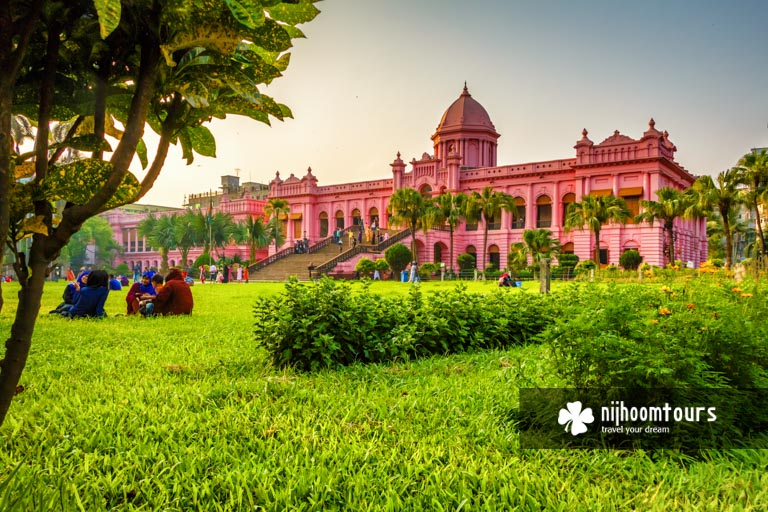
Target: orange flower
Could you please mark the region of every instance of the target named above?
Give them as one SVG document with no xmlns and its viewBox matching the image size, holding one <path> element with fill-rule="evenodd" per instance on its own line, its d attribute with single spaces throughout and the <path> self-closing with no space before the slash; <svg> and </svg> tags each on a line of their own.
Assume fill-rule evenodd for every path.
<svg viewBox="0 0 768 512">
<path fill-rule="evenodd" d="M 658 320 L 654 319 L 652 319 L 651 322 L 652 324 L 656 325 L 660 322 Z"/>
<path fill-rule="evenodd" d="M 687 307 L 690 311 L 691 310 L 695 309 L 695 305 L 693 303 L 689 303 L 688 305 L 687 303 Z"/>
<path fill-rule="evenodd" d="M 731 291 L 735 293 L 741 293 L 742 291 L 742 289 L 738 287 L 733 287 Z"/>
<path fill-rule="evenodd" d="M 668 308 L 664 307 L 662 307 L 661 309 L 660 307 L 659 314 L 662 315 L 670 315 L 673 313 Z"/>
</svg>

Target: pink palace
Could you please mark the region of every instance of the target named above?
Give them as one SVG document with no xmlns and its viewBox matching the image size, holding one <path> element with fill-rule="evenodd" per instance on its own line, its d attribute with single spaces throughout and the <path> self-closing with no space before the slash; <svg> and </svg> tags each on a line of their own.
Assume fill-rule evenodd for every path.
<svg viewBox="0 0 768 512">
<path fill-rule="evenodd" d="M 515 219 L 505 211 L 489 225 L 487 250 L 489 261 L 504 268 L 510 244 L 521 241 L 524 229 L 549 228 L 561 242 L 564 252 L 577 254 L 581 260 L 591 259 L 594 249 L 594 237 L 588 230 L 565 233 L 562 225 L 568 203 L 579 202 L 584 195 L 615 195 L 623 198 L 634 215 L 640 213 L 640 200 L 657 200 L 655 191 L 663 187 L 688 188 L 696 178 L 674 160 L 675 146 L 651 119 L 646 130 L 637 139 L 615 132 L 598 144 L 589 139 L 586 128 L 574 146 L 575 156 L 571 158 L 518 164 L 497 165 L 498 134 L 484 107 L 472 97 L 465 86 L 461 94 L 446 110 L 432 136 L 432 153 L 424 153 L 419 160 L 412 159 L 409 167 L 398 155 L 391 164 L 392 176 L 384 179 L 320 186 L 310 168 L 302 178 L 291 175 L 283 181 L 278 173 L 269 185 L 267 198 L 279 197 L 288 201 L 290 206 L 285 247 L 292 247 L 295 240 L 308 237 L 311 243 L 330 236 L 335 228 L 376 222 L 380 228 L 388 228 L 387 206 L 390 195 L 397 189 L 408 187 L 430 194 L 480 191 L 485 185 L 514 196 L 517 207 Z M 617 264 L 621 253 L 630 249 L 637 249 L 650 265 L 664 265 L 665 239 L 661 222 L 636 224 L 631 222 L 625 225 L 610 224 L 603 227 L 600 238 L 601 264 Z M 190 195 L 186 206 L 213 204 L 215 210 L 231 212 L 236 219 L 263 214 L 266 191 L 263 185 L 248 183 L 241 185 L 236 177 L 224 176 L 220 193 Z M 157 266 L 160 257 L 153 251 L 139 251 L 135 226 L 146 215 L 116 211 L 106 213 L 125 252 L 120 259 L 130 265 Z M 687 220 L 678 219 L 675 226 L 677 259 L 697 266 L 708 258 L 705 219 Z M 417 257 L 420 262 L 442 262 L 449 266 L 449 232 L 432 229 L 427 235 L 420 231 L 417 236 Z M 460 224 L 454 234 L 454 258 L 464 252 L 482 254 L 483 226 Z M 239 253 L 247 259 L 247 248 L 227 247 L 227 257 Z M 177 251 L 171 251 L 169 260 L 181 265 Z M 363 254 L 340 265 L 346 270 Z M 191 261 L 201 252 L 199 248 L 188 255 Z"/>
</svg>

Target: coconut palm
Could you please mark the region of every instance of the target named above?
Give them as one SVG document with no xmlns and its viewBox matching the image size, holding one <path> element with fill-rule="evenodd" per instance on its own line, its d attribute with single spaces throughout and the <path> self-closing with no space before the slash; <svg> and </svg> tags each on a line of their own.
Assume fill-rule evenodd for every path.
<svg viewBox="0 0 768 512">
<path fill-rule="evenodd" d="M 252 265 L 255 261 L 257 249 L 267 247 L 272 241 L 268 224 L 265 222 L 263 217 L 255 217 L 249 216 L 245 221 L 237 225 L 238 241 L 249 245 L 249 260 Z"/>
<path fill-rule="evenodd" d="M 264 208 L 264 212 L 269 220 L 268 227 L 269 227 L 271 239 L 275 242 L 275 251 L 284 243 L 284 236 L 282 227 L 280 217 L 285 216 L 287 218 L 290 212 L 289 202 L 287 200 L 278 198 L 270 198 Z"/>
<path fill-rule="evenodd" d="M 768 152 L 764 149 L 757 152 L 752 152 L 745 155 L 738 162 L 739 181 L 747 186 L 747 190 L 743 193 L 745 203 L 754 215 L 756 232 L 758 237 L 760 251 L 760 255 L 766 255 L 765 239 L 758 205 L 768 199 Z"/>
<path fill-rule="evenodd" d="M 483 220 L 483 237 L 482 270 L 484 271 L 487 264 L 488 229 L 491 222 L 499 218 L 502 210 L 512 211 L 515 207 L 512 196 L 506 193 L 495 191 L 491 186 L 485 186 L 480 193 L 474 191 L 469 199 L 469 203 L 466 210 L 468 217 L 472 219 Z"/>
<path fill-rule="evenodd" d="M 138 224 L 138 233 L 142 236 L 146 238 L 146 244 L 157 249 L 161 257 L 161 265 L 160 272 L 165 274 L 168 270 L 168 251 L 177 248 L 175 222 L 174 215 L 165 215 L 158 217 L 150 215 Z"/>
<path fill-rule="evenodd" d="M 528 264 L 528 248 L 524 242 L 519 242 L 515 243 L 512 243 L 510 247 L 510 251 L 507 258 L 507 269 L 512 273 L 512 277 L 516 277 L 516 272 L 525 268 Z"/>
<path fill-rule="evenodd" d="M 450 241 L 450 258 L 449 271 L 453 275 L 454 253 L 454 232 L 459 223 L 463 220 L 464 216 L 465 207 L 468 197 L 465 193 L 452 194 L 445 192 L 434 198 L 434 205 L 427 211 L 427 222 L 430 227 L 438 225 L 447 225 L 449 229 Z"/>
<path fill-rule="evenodd" d="M 662 222 L 664 231 L 668 240 L 668 252 L 667 256 L 669 264 L 675 262 L 675 249 L 674 245 L 675 241 L 674 222 L 677 218 L 681 218 L 690 214 L 690 202 L 689 196 L 678 190 L 668 187 L 663 187 L 656 191 L 658 201 L 646 200 L 641 201 L 640 203 L 644 211 L 635 217 L 636 222 L 641 222 L 645 221 L 652 225 L 657 220 Z"/>
<path fill-rule="evenodd" d="M 206 239 L 205 233 L 200 233 L 196 228 L 197 216 L 193 211 L 189 210 L 182 215 L 174 216 L 174 234 L 176 245 L 180 252 L 181 258 L 181 265 L 186 267 L 189 250 L 193 247 L 196 247 L 204 244 Z"/>
<path fill-rule="evenodd" d="M 523 234 L 523 239 L 528 251 L 532 254 L 534 261 L 538 261 L 540 266 L 540 293 L 549 293 L 549 264 L 552 258 L 557 256 L 560 250 L 560 244 L 558 240 L 552 237 L 552 231 L 545 229 L 534 229 L 532 230 L 525 230 Z"/>
<path fill-rule="evenodd" d="M 702 176 L 695 181 L 688 192 L 692 197 L 690 208 L 694 215 L 704 215 L 716 211 L 720 214 L 723 225 L 723 232 L 725 239 L 725 268 L 731 268 L 733 253 L 733 232 L 731 226 L 731 221 L 743 200 L 739 188 L 741 176 L 739 170 L 735 168 L 719 173 L 715 180 L 710 176 Z"/>
<path fill-rule="evenodd" d="M 566 233 L 575 228 L 583 230 L 585 225 L 595 236 L 594 262 L 599 265 L 600 259 L 600 233 L 603 225 L 611 221 L 625 224 L 631 216 L 631 212 L 623 199 L 612 195 L 606 196 L 593 196 L 587 195 L 582 197 L 582 202 L 571 203 L 566 214 L 564 229 Z"/>
<path fill-rule="evenodd" d="M 424 222 L 427 214 L 427 203 L 424 197 L 419 192 L 414 189 L 408 188 L 403 188 L 394 192 L 390 198 L 389 207 L 391 214 L 389 221 L 393 226 L 400 226 L 404 225 L 411 230 L 411 251 L 414 259 L 417 259 L 416 242 L 416 233 L 419 228 L 428 225 Z"/>
</svg>

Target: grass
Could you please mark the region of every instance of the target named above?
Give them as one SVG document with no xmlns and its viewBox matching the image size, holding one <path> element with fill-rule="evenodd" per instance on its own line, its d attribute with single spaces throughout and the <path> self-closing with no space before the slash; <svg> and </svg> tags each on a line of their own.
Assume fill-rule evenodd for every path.
<svg viewBox="0 0 768 512">
<path fill-rule="evenodd" d="M 134 317 L 71 321 L 44 314 L 57 305 L 64 284 L 48 285 L 23 384 L 0 434 L 0 509 L 5 510 L 460 510 L 763 510 L 768 508 L 768 455 L 759 451 L 711 452 L 706 459 L 689 459 L 672 453 L 545 451 L 520 451 L 511 415 L 518 387 L 562 385 L 549 376 L 548 354 L 541 345 L 455 356 L 303 374 L 271 368 L 266 352 L 254 346 L 250 306 L 258 294 L 280 292 L 282 284 L 210 285 L 193 287 L 196 304 L 192 317 L 142 320 Z M 7 336 L 15 303 L 15 285 L 2 287 L 7 303 L 0 317 L 0 327 Z M 374 282 L 374 290 L 391 295 L 403 293 L 410 285 Z M 111 293 L 106 310 L 113 315 L 124 311 L 124 293 Z M 498 290 L 492 284 L 470 283 L 470 290 Z M 446 283 L 424 282 L 424 291 L 454 285 Z M 526 291 L 536 290 L 537 283 L 526 283 Z"/>
</svg>

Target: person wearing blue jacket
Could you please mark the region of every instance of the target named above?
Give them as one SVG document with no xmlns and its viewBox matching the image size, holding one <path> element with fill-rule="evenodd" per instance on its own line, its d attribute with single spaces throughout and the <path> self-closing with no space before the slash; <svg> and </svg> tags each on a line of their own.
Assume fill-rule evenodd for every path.
<svg viewBox="0 0 768 512">
<path fill-rule="evenodd" d="M 105 317 L 104 305 L 107 299 L 109 292 L 109 279 L 107 273 L 102 270 L 97 270 L 90 273 L 86 286 L 80 289 L 79 297 L 76 303 L 69 311 L 66 316 L 71 318 L 86 317 Z"/>
</svg>

